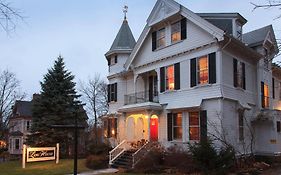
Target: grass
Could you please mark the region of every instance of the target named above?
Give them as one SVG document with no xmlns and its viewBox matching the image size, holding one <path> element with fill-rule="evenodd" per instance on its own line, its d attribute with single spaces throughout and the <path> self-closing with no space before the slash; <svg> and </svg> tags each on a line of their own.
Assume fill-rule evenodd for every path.
<svg viewBox="0 0 281 175">
<path fill-rule="evenodd" d="M 73 173 L 73 160 L 69 159 L 63 159 L 61 160 L 60 160 L 59 164 L 55 164 L 55 161 L 39 162 L 30 163 L 26 163 L 26 168 L 22 169 L 20 161 L 13 161 L 2 163 L 0 163 L 0 175 L 64 175 Z M 92 171 L 86 167 L 85 166 L 85 159 L 81 159 L 79 160 L 78 161 L 78 172 L 83 172 Z"/>
</svg>

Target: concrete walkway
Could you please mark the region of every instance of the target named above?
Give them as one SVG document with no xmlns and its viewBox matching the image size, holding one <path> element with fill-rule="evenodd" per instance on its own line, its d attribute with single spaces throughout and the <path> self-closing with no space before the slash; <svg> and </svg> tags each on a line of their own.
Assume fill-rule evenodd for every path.
<svg viewBox="0 0 281 175">
<path fill-rule="evenodd" d="M 95 175 L 104 174 L 117 173 L 118 171 L 118 169 L 109 168 L 107 169 L 95 170 L 88 172 L 84 172 L 77 175 Z M 72 175 L 71 173 L 70 175 Z"/>
</svg>

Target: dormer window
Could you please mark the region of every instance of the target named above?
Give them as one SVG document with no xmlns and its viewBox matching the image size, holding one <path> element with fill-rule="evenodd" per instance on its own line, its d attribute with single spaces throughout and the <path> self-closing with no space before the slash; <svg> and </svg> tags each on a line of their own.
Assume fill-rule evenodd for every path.
<svg viewBox="0 0 281 175">
<path fill-rule="evenodd" d="M 111 66 L 117 63 L 118 58 L 117 55 L 113 57 L 111 57 L 110 62 L 110 66 Z"/>
<path fill-rule="evenodd" d="M 158 48 L 166 46 L 165 45 L 165 41 L 166 43 L 165 38 L 165 28 L 163 28 L 157 31 L 156 48 L 157 47 Z"/>
<path fill-rule="evenodd" d="M 181 40 L 181 25 L 180 21 L 178 22 L 177 22 L 171 25 L 171 39 L 172 43 L 175 43 Z"/>
</svg>

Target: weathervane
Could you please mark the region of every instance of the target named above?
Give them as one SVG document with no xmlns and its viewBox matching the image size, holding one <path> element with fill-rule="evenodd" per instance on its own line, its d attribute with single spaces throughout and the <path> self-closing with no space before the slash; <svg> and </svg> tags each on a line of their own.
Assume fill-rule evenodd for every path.
<svg viewBox="0 0 281 175">
<path fill-rule="evenodd" d="M 123 8 L 124 17 L 125 21 L 127 19 L 126 15 L 128 11 L 128 6 L 126 4 Z"/>
</svg>

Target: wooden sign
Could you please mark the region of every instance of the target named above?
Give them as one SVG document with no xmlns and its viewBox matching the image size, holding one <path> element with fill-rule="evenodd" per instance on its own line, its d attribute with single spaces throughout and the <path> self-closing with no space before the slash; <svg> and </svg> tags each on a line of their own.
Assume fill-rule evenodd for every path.
<svg viewBox="0 0 281 175">
<path fill-rule="evenodd" d="M 43 147 L 41 148 L 27 148 L 27 162 L 46 161 L 49 160 L 53 160 L 57 159 L 55 157 L 56 151 L 56 147 Z"/>
<path fill-rule="evenodd" d="M 59 144 L 57 144 L 56 147 L 28 147 L 28 149 L 26 145 L 23 145 L 22 158 L 22 168 L 26 168 L 25 167 L 26 162 L 34 162 L 41 161 L 56 160 L 56 164 L 60 163 L 59 162 Z"/>
</svg>

